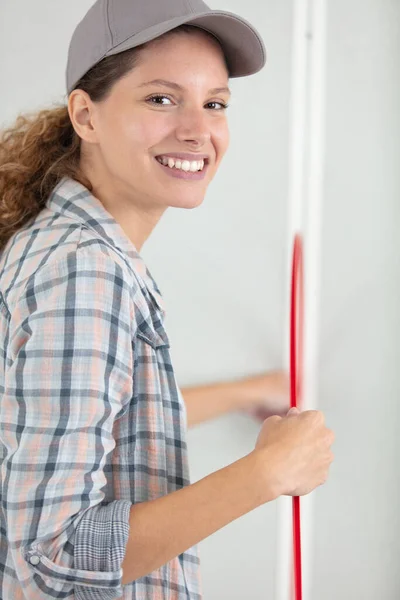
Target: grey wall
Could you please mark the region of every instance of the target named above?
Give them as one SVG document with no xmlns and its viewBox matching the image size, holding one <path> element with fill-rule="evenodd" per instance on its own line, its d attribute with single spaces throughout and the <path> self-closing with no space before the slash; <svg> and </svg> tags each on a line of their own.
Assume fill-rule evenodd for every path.
<svg viewBox="0 0 400 600">
<path fill-rule="evenodd" d="M 400 485 L 397 465 L 400 386 L 396 368 L 400 357 L 398 302 L 400 298 L 399 244 L 400 140 L 400 104 L 399 49 L 400 3 L 395 0 L 337 0 L 328 7 L 327 175 L 323 211 L 322 277 L 319 403 L 336 435 L 336 458 L 329 483 L 315 493 L 315 526 L 313 600 L 394 600 L 400 598 L 398 505 Z M 178 381 L 182 387 L 248 375 L 282 366 L 287 254 L 288 127 L 291 63 L 292 1 L 223 0 L 217 7 L 239 13 L 256 24 L 265 38 L 270 62 L 261 74 L 232 82 L 234 97 L 230 110 L 231 146 L 202 206 L 192 211 L 169 210 L 141 252 L 158 283 L 167 303 L 167 324 Z M 0 126 L 10 122 L 18 113 L 65 100 L 64 73 L 68 41 L 75 25 L 93 1 L 77 0 L 61 3 L 50 0 L 0 0 Z M 205 600 L 273 599 L 276 541 L 276 507 L 273 503 L 252 512 L 201 543 Z M 253 448 L 260 425 L 241 415 L 231 415 L 194 428 L 189 434 L 192 477 L 194 481 L 244 455 Z"/>
</svg>

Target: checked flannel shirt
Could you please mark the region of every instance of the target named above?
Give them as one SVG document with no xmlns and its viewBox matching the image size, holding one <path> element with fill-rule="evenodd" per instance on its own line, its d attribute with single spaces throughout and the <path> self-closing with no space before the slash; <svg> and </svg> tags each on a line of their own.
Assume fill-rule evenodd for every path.
<svg viewBox="0 0 400 600">
<path fill-rule="evenodd" d="M 197 545 L 157 570 L 129 584 L 122 585 L 122 567 L 129 533 L 129 514 L 132 504 L 156 499 L 190 484 L 186 439 L 186 410 L 171 364 L 169 340 L 163 325 L 165 313 L 161 292 L 129 238 L 100 201 L 78 182 L 65 176 L 54 189 L 41 212 L 12 236 L 0 256 L 0 600 L 48 600 L 56 598 L 102 600 L 202 600 Z"/>
</svg>

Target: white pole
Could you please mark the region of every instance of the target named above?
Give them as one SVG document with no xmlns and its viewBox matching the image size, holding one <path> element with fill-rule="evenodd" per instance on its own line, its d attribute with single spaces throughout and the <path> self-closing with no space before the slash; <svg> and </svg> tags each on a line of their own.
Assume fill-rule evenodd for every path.
<svg viewBox="0 0 400 600">
<path fill-rule="evenodd" d="M 326 0 L 294 0 L 291 119 L 289 189 L 287 289 L 287 315 L 290 316 L 290 282 L 293 239 L 296 232 L 302 233 L 304 248 L 304 351 L 303 410 L 317 409 L 318 357 L 319 294 L 320 286 L 320 250 L 321 216 L 325 159 L 325 65 L 326 43 Z M 293 559 L 292 526 L 292 498 L 283 497 L 278 501 L 278 539 L 276 585 L 276 600 L 292 600 Z M 303 582 L 303 600 L 311 600 L 312 567 L 312 506 L 313 494 L 301 498 L 302 558 Z M 285 325 L 285 363 L 289 364 L 289 317 Z"/>
<path fill-rule="evenodd" d="M 304 339 L 304 400 L 303 405 L 305 410 L 318 409 L 318 377 L 320 371 L 318 361 L 320 312 L 319 314 L 321 267 L 321 237 L 325 166 L 325 120 L 326 98 L 326 0 L 313 0 L 311 18 L 312 43 L 310 44 L 309 117 L 309 160 L 306 185 L 307 195 L 304 228 L 304 292 L 305 296 L 304 317 L 305 322 Z M 301 502 L 303 574 L 303 600 L 311 600 L 313 561 L 312 543 L 313 525 L 313 507 L 314 493 L 302 498 Z"/>
<path fill-rule="evenodd" d="M 303 230 L 303 203 L 305 180 L 305 159 L 307 102 L 307 28 L 309 0 L 294 0 L 293 7 L 292 60 L 291 107 L 289 145 L 288 216 L 288 252 L 286 285 L 285 296 L 287 300 L 287 306 L 284 333 L 284 363 L 289 371 L 289 341 L 290 289 L 293 239 L 296 232 Z M 292 557 L 293 553 L 292 536 L 292 500 L 288 497 L 282 497 L 277 501 L 278 521 L 278 530 L 276 572 L 276 600 L 291 600 L 292 578 Z"/>
</svg>

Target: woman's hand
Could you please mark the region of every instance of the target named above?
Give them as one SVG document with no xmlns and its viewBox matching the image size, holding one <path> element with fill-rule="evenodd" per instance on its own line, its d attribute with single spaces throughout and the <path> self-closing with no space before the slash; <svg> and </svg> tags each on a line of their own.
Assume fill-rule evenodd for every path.
<svg viewBox="0 0 400 600">
<path fill-rule="evenodd" d="M 285 416 L 290 407 L 290 379 L 287 372 L 278 370 L 264 373 L 260 375 L 252 376 L 246 378 L 237 383 L 243 388 L 242 396 L 243 400 L 242 412 L 254 417 L 259 421 L 263 421 L 272 415 Z"/>
<path fill-rule="evenodd" d="M 187 425 L 191 427 L 205 421 L 213 419 L 227 413 L 242 411 L 262 421 L 273 415 L 283 416 L 287 413 L 290 404 L 289 395 L 289 376 L 283 371 L 272 371 L 260 375 L 250 376 L 240 379 L 224 381 L 212 384 L 186 387 L 181 389 L 187 411 Z"/>
<path fill-rule="evenodd" d="M 306 411 L 302 413 L 297 409 L 293 407 L 285 417 L 273 416 L 265 420 L 261 427 L 255 446 L 255 452 L 260 453 L 261 461 L 265 466 L 265 473 L 269 483 L 272 479 L 275 483 L 276 496 L 282 495 L 301 496 L 309 493 L 327 480 L 329 469 L 334 457 L 331 448 L 335 438 L 333 432 L 326 427 L 324 416 L 320 411 Z M 270 492 L 270 484 L 266 488 Z"/>
</svg>

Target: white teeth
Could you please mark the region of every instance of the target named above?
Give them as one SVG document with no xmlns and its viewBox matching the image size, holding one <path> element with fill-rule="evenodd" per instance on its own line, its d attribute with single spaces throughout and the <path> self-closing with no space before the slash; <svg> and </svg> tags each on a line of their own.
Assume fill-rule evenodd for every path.
<svg viewBox="0 0 400 600">
<path fill-rule="evenodd" d="M 158 157 L 157 160 L 162 164 L 170 168 L 174 168 L 182 170 L 186 172 L 193 172 L 202 171 L 204 167 L 205 162 L 204 160 L 196 161 L 192 161 L 177 159 L 176 160 L 170 157 Z"/>
</svg>

